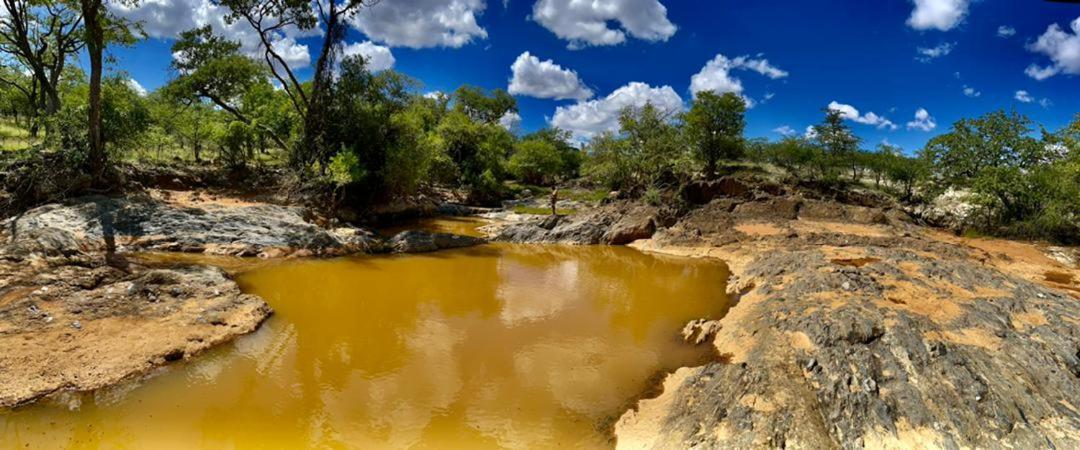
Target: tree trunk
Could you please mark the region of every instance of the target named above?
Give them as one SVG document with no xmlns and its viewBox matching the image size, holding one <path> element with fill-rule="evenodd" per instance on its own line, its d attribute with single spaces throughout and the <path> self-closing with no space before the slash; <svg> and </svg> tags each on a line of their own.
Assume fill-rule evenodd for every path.
<svg viewBox="0 0 1080 450">
<path fill-rule="evenodd" d="M 300 158 L 293 161 L 300 164 L 300 168 L 305 168 L 312 163 L 319 162 L 324 170 L 329 158 L 325 148 L 325 115 L 329 100 L 329 90 L 332 84 L 332 68 L 336 58 L 336 47 L 343 39 L 346 31 L 338 14 L 336 3 L 330 2 L 330 14 L 327 17 L 326 30 L 319 58 L 316 65 L 312 83 L 312 89 L 305 119 L 303 141 L 300 148 L 302 154 Z"/>
<path fill-rule="evenodd" d="M 101 180 L 107 166 L 107 157 L 104 146 L 101 125 L 102 58 L 104 47 L 104 32 L 99 14 L 101 10 L 101 0 L 81 0 L 81 4 L 87 33 L 86 43 L 90 64 L 88 128 L 89 154 L 91 173 L 95 180 Z"/>
</svg>

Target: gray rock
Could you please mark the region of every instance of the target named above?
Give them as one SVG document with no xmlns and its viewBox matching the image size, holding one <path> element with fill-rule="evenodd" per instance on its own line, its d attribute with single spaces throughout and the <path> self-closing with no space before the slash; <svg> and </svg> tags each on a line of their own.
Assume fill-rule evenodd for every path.
<svg viewBox="0 0 1080 450">
<path fill-rule="evenodd" d="M 88 250 L 111 249 L 115 251 L 174 251 L 253 256 L 266 252 L 290 253 L 302 250 L 316 255 L 333 255 L 369 251 L 378 247 L 378 240 L 368 231 L 357 229 L 326 230 L 305 221 L 302 208 L 267 204 L 248 206 L 222 206 L 210 204 L 191 208 L 149 199 L 129 198 L 113 198 L 96 196 L 75 199 L 63 204 L 49 204 L 0 222 L 0 237 L 12 241 L 29 240 L 34 251 L 44 253 L 69 252 L 73 247 Z"/>
<path fill-rule="evenodd" d="M 569 216 L 546 216 L 506 225 L 495 232 L 494 240 L 506 242 L 525 243 L 555 243 L 579 245 L 592 245 L 605 244 L 622 245 L 636 240 L 650 237 L 656 231 L 656 222 L 657 208 L 624 201 L 609 204 L 593 210 Z"/>
<path fill-rule="evenodd" d="M 478 245 L 484 243 L 483 239 L 474 237 L 442 233 L 434 233 L 418 230 L 410 230 L 399 233 L 389 240 L 388 245 L 393 253 L 419 253 L 432 252 L 445 249 L 461 248 Z"/>
</svg>

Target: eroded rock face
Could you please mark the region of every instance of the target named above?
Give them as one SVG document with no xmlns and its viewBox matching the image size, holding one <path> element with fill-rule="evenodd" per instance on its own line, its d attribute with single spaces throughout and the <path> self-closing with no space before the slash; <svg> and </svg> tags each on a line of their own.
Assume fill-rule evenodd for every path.
<svg viewBox="0 0 1080 450">
<path fill-rule="evenodd" d="M 628 202 L 616 202 L 584 213 L 568 216 L 548 216 L 506 225 L 497 230 L 493 238 L 497 241 L 521 243 L 556 243 L 580 245 L 612 244 L 619 245 L 650 237 L 656 229 L 657 208 Z"/>
<path fill-rule="evenodd" d="M 305 221 L 302 208 L 263 204 L 232 206 L 208 204 L 197 207 L 185 207 L 147 198 L 129 198 L 85 197 L 62 204 L 45 205 L 0 223 L 0 239 L 9 240 L 21 233 L 36 233 L 48 228 L 68 233 L 80 242 L 80 247 L 86 249 L 122 251 L 173 251 L 245 256 L 255 256 L 268 251 L 277 257 L 292 253 L 320 255 L 346 254 L 374 250 L 379 242 L 370 232 L 351 228 L 325 230 Z"/>
<path fill-rule="evenodd" d="M 778 219 L 770 214 L 744 218 L 720 208 L 696 210 L 640 247 L 656 251 L 723 258 L 735 273 L 729 289 L 739 301 L 721 321 L 689 324 L 684 334 L 693 342 L 705 336 L 721 356 L 721 362 L 680 370 L 666 380 L 663 395 L 624 415 L 615 428 L 620 448 L 838 447 L 951 448 L 971 447 L 1077 448 L 1080 442 L 1080 308 L 1080 297 L 1025 272 L 1010 272 L 1010 267 L 1047 267 L 1073 275 L 1076 271 L 1033 251 L 990 252 L 939 238 L 936 232 L 911 226 L 874 224 L 874 215 L 865 215 L 867 224 L 854 224 L 847 213 L 835 217 L 839 221 Z M 695 224 L 723 224 L 699 229 Z"/>
<path fill-rule="evenodd" d="M 125 264 L 115 259 L 109 265 L 101 255 L 82 252 L 81 241 L 69 232 L 49 227 L 22 233 L 19 238 L 0 247 L 0 350 L 0 408 L 20 405 L 54 393 L 95 390 L 144 373 L 160 365 L 184 359 L 256 329 L 272 312 L 260 298 L 241 293 L 237 285 L 220 269 L 205 266 L 158 269 Z"/>
</svg>

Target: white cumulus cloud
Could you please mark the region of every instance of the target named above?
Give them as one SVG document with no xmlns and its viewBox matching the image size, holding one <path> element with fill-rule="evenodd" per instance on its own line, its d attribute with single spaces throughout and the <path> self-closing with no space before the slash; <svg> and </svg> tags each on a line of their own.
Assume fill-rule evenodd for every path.
<svg viewBox="0 0 1080 450">
<path fill-rule="evenodd" d="M 919 108 L 915 114 L 914 120 L 906 124 L 908 129 L 917 129 L 928 132 L 936 128 L 936 121 L 925 108 Z"/>
<path fill-rule="evenodd" d="M 730 59 L 719 53 L 715 58 L 711 60 L 696 74 L 692 76 L 690 90 L 695 95 L 700 92 L 710 90 L 719 93 L 729 93 L 742 94 L 744 89 L 740 79 L 733 77 L 730 71 L 737 70 L 748 70 L 756 72 L 772 79 L 786 78 L 790 73 L 771 65 L 767 59 L 742 56 Z M 752 103 L 749 98 L 745 97 L 749 105 Z"/>
<path fill-rule="evenodd" d="M 1073 75 L 1080 74 L 1080 16 L 1071 23 L 1071 30 L 1064 30 L 1056 23 L 1050 25 L 1044 33 L 1033 43 L 1028 46 L 1029 51 L 1043 54 L 1050 58 L 1052 64 L 1045 66 L 1040 66 L 1033 64 L 1026 69 L 1025 73 L 1031 77 L 1041 81 L 1061 73 Z"/>
<path fill-rule="evenodd" d="M 143 0 L 137 5 L 127 5 L 123 2 L 108 2 L 108 8 L 115 14 L 123 18 L 141 23 L 143 31 L 150 37 L 169 39 L 176 38 L 183 31 L 210 25 L 214 33 L 241 44 L 241 51 L 250 56 L 262 59 L 263 49 L 259 37 L 246 21 L 240 20 L 232 24 L 227 24 L 224 19 L 228 9 L 216 5 L 210 0 Z M 274 35 L 271 45 L 286 61 L 293 68 L 307 67 L 311 60 L 307 46 L 298 43 L 295 38 L 319 33 L 319 30 L 300 30 L 293 27 L 287 27 Z"/>
<path fill-rule="evenodd" d="M 862 115 L 859 110 L 851 105 L 839 103 L 834 101 L 828 105 L 828 109 L 839 112 L 844 119 L 853 121 L 858 123 L 875 126 L 879 129 L 886 129 L 895 130 L 899 127 L 888 119 L 873 112 L 868 112 Z"/>
<path fill-rule="evenodd" d="M 552 60 L 543 61 L 528 52 L 523 52 L 511 66 L 512 76 L 509 83 L 508 92 L 515 95 L 524 95 L 538 98 L 563 100 L 568 99 L 585 100 L 593 97 L 593 92 L 584 85 L 575 71 L 563 68 Z"/>
<path fill-rule="evenodd" d="M 973 98 L 981 97 L 981 92 L 970 86 L 964 85 L 963 88 L 963 92 L 965 96 Z"/>
<path fill-rule="evenodd" d="M 345 56 L 361 55 L 367 63 L 367 69 L 373 72 L 383 71 L 392 68 L 397 61 L 388 47 L 380 46 L 369 41 L 366 41 L 349 44 L 343 47 L 342 51 Z"/>
<path fill-rule="evenodd" d="M 667 19 L 667 8 L 657 0 L 538 0 L 534 5 L 531 18 L 563 40 L 569 41 L 568 48 L 577 49 L 589 46 L 604 46 L 621 44 L 626 41 L 627 36 L 654 42 L 667 40 L 676 33 L 677 27 Z"/>
<path fill-rule="evenodd" d="M 915 58 L 919 61 L 924 63 L 928 63 L 935 59 L 946 56 L 952 52 L 955 47 L 955 43 L 950 43 L 946 42 L 933 47 L 925 48 L 927 47 L 918 47 L 916 52 L 920 55 Z"/>
<path fill-rule="evenodd" d="M 517 112 L 509 111 L 501 117 L 499 123 L 502 127 L 509 131 L 516 133 L 520 128 L 522 120 L 521 116 Z"/>
<path fill-rule="evenodd" d="M 998 27 L 997 32 L 997 36 L 1003 38 L 1008 38 L 1016 34 L 1016 29 L 1010 26 L 1003 25 Z"/>
<path fill-rule="evenodd" d="M 963 21 L 967 14 L 970 4 L 970 0 L 913 0 L 915 7 L 907 22 L 910 27 L 919 30 L 925 30 L 934 29 L 942 31 L 947 31 L 953 28 Z"/>
<path fill-rule="evenodd" d="M 1034 101 L 1034 98 L 1025 90 L 1017 90 L 1014 96 L 1014 99 L 1023 103 L 1030 103 Z"/>
<path fill-rule="evenodd" d="M 477 17 L 482 14 L 486 7 L 486 0 L 392 0 L 380 2 L 370 7 L 361 9 L 352 20 L 352 25 L 372 40 L 394 47 L 422 48 L 439 47 L 459 48 L 477 39 L 487 39 L 487 31 L 478 24 Z"/>
<path fill-rule="evenodd" d="M 797 134 L 797 131 L 787 125 L 783 125 L 772 130 L 774 132 L 783 136 L 788 137 Z"/>
<path fill-rule="evenodd" d="M 132 78 L 128 78 L 127 82 L 130 88 L 135 91 L 137 95 L 145 97 L 150 92 L 146 89 L 136 80 Z"/>
<path fill-rule="evenodd" d="M 601 99 L 585 101 L 573 105 L 557 107 L 551 122 L 552 126 L 571 131 L 575 140 L 579 142 L 584 142 L 605 131 L 617 131 L 619 127 L 618 120 L 619 114 L 625 107 L 640 107 L 649 102 L 660 110 L 675 113 L 684 110 L 684 102 L 671 86 L 653 87 L 641 82 L 631 82 Z"/>
</svg>

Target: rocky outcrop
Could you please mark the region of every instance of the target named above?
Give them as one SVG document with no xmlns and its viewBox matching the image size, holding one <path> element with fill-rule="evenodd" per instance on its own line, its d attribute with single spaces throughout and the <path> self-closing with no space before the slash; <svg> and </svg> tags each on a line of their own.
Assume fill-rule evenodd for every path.
<svg viewBox="0 0 1080 450">
<path fill-rule="evenodd" d="M 752 183 L 733 176 L 728 176 L 713 180 L 696 180 L 686 184 L 683 188 L 681 194 L 682 198 L 690 203 L 699 205 L 708 203 L 717 198 L 752 198 L 756 187 Z"/>
<path fill-rule="evenodd" d="M 493 240 L 506 242 L 525 243 L 558 243 L 580 245 L 613 244 L 620 245 L 650 237 L 656 229 L 657 216 L 660 212 L 659 208 L 623 201 L 609 204 L 590 211 L 569 216 L 544 216 L 507 224 L 499 227 L 494 232 Z"/>
<path fill-rule="evenodd" d="M 650 238 L 655 232 L 657 227 L 656 225 L 655 212 L 647 208 L 639 208 L 624 215 L 609 228 L 604 234 L 602 238 L 602 243 L 610 245 L 623 245 L 631 243 L 638 240 Z"/>
<path fill-rule="evenodd" d="M 444 233 L 435 233 L 419 230 L 410 230 L 398 234 L 389 240 L 387 246 L 395 253 L 423 253 L 441 250 L 467 247 L 479 245 L 485 242 L 482 238 Z"/>
<path fill-rule="evenodd" d="M 267 204 L 236 205 L 206 204 L 186 206 L 149 198 L 84 197 L 63 203 L 45 205 L 0 222 L 0 239 L 11 240 L 23 233 L 36 233 L 49 228 L 68 233 L 80 242 L 80 248 L 117 252 L 132 251 L 172 251 L 244 256 L 282 256 L 290 254 L 309 255 L 337 255 L 376 250 L 379 242 L 372 233 L 354 228 L 323 229 L 305 221 L 302 208 Z"/>
<path fill-rule="evenodd" d="M 756 215 L 748 217 L 719 204 L 692 212 L 675 225 L 636 245 L 646 250 L 725 259 L 734 273 L 728 291 L 738 302 L 722 320 L 691 322 L 683 333 L 689 341 L 713 344 L 719 357 L 715 363 L 681 370 L 669 376 L 659 397 L 643 401 L 615 426 L 620 448 L 713 448 L 802 447 L 817 448 L 906 447 L 953 448 L 971 447 L 1074 448 L 1080 442 L 1080 326 L 1079 291 L 1042 279 L 1042 273 L 1059 273 L 1074 286 L 1079 271 L 1048 258 L 1029 245 L 981 240 L 976 248 L 935 231 L 898 223 L 886 226 L 877 215 L 843 207 L 813 206 L 814 219 L 801 217 L 808 212 L 805 202 L 796 221 L 755 208 Z"/>
<path fill-rule="evenodd" d="M 99 253 L 84 253 L 85 240 L 69 231 L 55 228 L 35 228 L 19 234 L 15 240 L 0 246 L 0 349 L 0 408 L 28 403 L 44 396 L 72 391 L 91 391 L 143 374 L 158 366 L 184 359 L 256 329 L 272 312 L 260 298 L 242 293 L 236 284 L 220 269 L 204 266 L 157 269 L 127 263 L 115 255 L 108 260 Z"/>
</svg>

